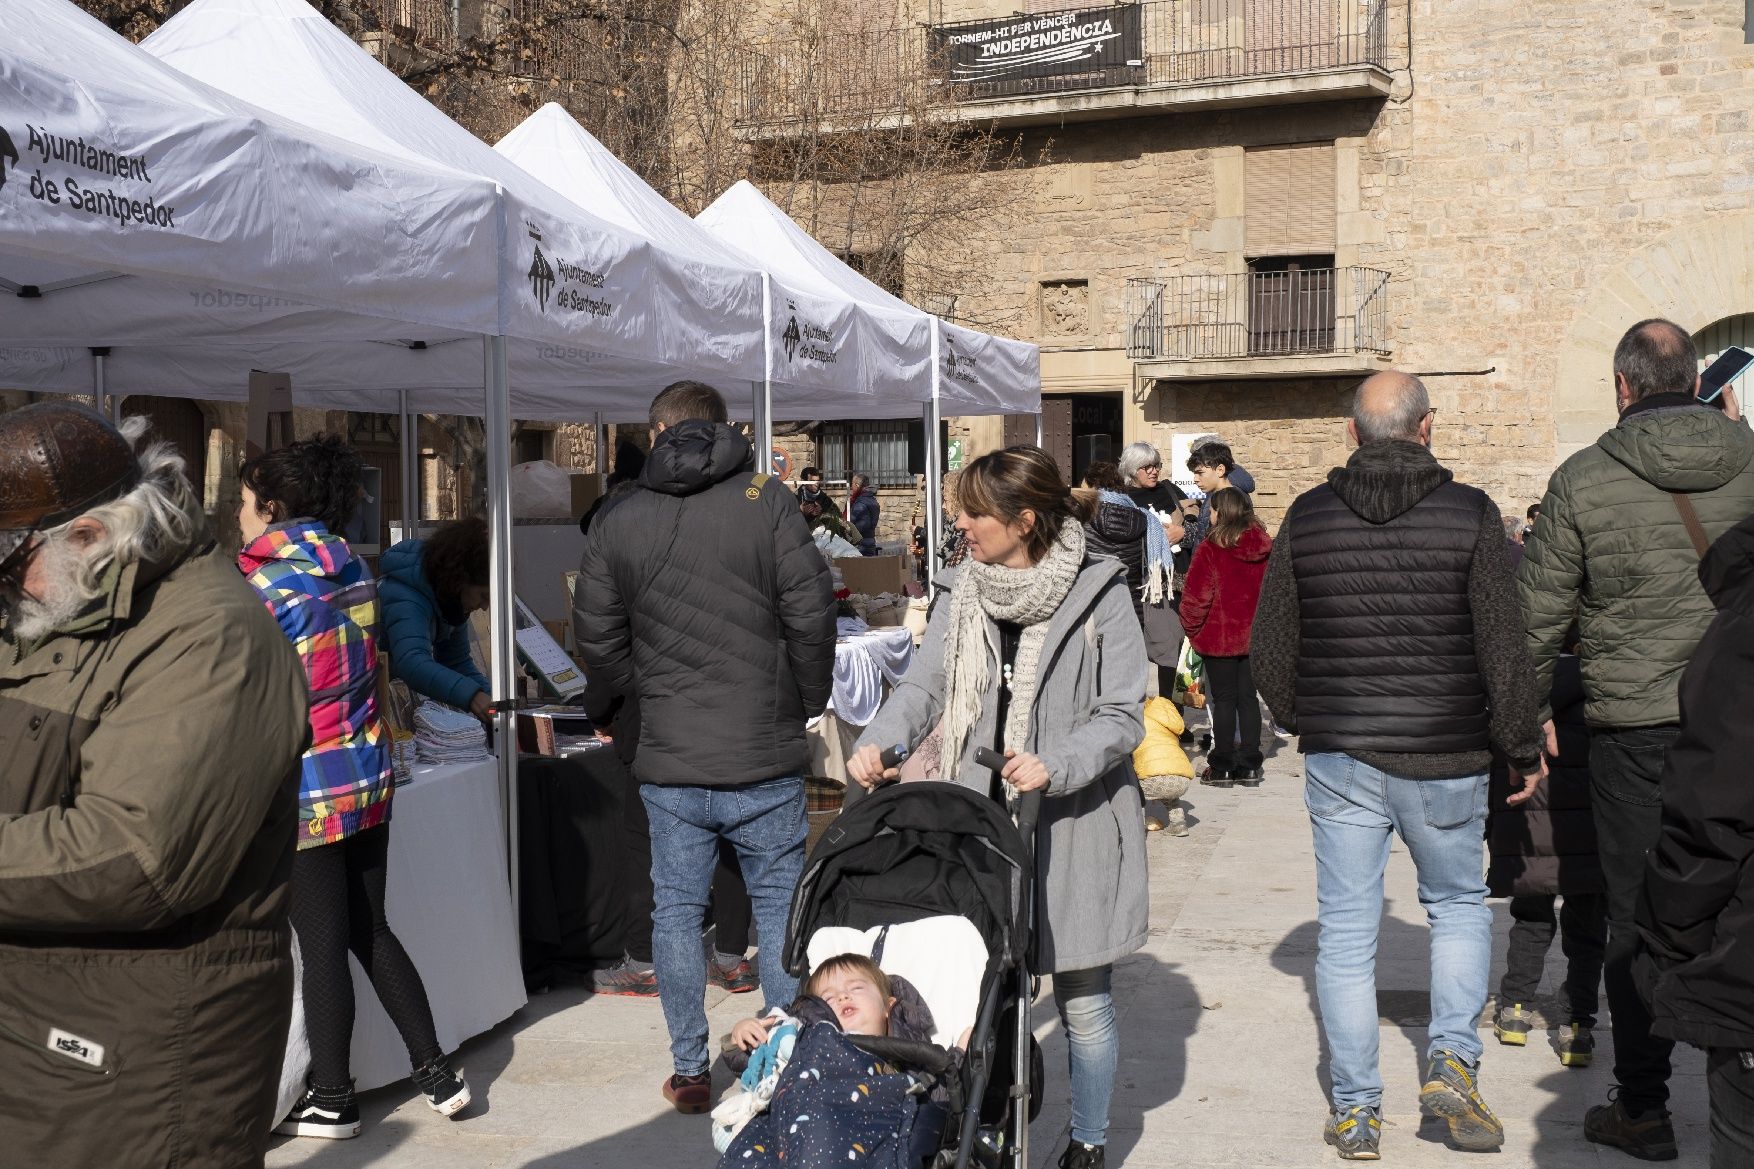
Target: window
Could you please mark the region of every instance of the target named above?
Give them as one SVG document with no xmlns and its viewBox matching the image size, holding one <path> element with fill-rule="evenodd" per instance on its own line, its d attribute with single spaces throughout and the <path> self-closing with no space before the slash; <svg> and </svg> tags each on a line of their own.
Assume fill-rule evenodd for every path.
<svg viewBox="0 0 1754 1169">
<path fill-rule="evenodd" d="M 520 463 L 552 459 L 554 431 L 547 429 L 539 429 L 525 422 L 518 429 L 513 441 L 516 462 Z"/>
<path fill-rule="evenodd" d="M 1336 291 L 1333 254 L 1259 259 L 1249 262 L 1249 351 L 1251 355 L 1289 354 L 1333 351 L 1335 337 Z"/>
<path fill-rule="evenodd" d="M 915 470 L 924 471 L 922 424 L 903 420 L 824 423 L 818 437 L 818 464 L 826 480 L 845 482 L 855 470 L 870 475 L 874 486 L 912 486 Z"/>
<path fill-rule="evenodd" d="M 1250 257 L 1280 256 L 1334 253 L 1336 246 L 1336 166 L 1333 142 L 1253 148 L 1245 152 L 1245 253 Z"/>
</svg>

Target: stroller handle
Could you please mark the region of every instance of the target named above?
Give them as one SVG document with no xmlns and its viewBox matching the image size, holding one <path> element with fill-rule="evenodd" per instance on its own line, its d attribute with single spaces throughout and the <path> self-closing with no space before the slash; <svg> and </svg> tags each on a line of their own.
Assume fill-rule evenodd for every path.
<svg viewBox="0 0 1754 1169">
<path fill-rule="evenodd" d="M 1042 788 L 1023 793 L 1019 801 L 1017 816 L 1017 827 L 1024 844 L 1033 859 L 1035 850 L 1034 841 L 1036 827 L 1039 820 L 1043 796 Z"/>
</svg>

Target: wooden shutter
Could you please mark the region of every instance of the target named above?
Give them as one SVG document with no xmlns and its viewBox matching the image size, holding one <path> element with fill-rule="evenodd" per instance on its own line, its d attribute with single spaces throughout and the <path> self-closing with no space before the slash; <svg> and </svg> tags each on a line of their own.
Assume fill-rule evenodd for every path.
<svg viewBox="0 0 1754 1169">
<path fill-rule="evenodd" d="M 1333 143 L 1265 147 L 1248 150 L 1245 155 L 1246 254 L 1252 256 L 1333 254 L 1336 244 L 1336 169 Z"/>
</svg>

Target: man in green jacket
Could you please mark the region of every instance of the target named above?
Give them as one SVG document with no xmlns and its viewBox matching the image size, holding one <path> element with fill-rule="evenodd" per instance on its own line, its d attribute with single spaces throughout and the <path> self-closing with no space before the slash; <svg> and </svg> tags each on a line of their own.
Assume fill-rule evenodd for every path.
<svg viewBox="0 0 1754 1169">
<path fill-rule="evenodd" d="M 160 443 L 134 450 L 146 420 L 133 418 L 120 430 L 86 407 L 57 401 L 0 415 L 0 1165 L 27 1167 L 260 1169 L 267 1146 L 292 1005 L 287 886 L 294 852 L 300 756 L 309 739 L 306 677 L 291 644 L 228 554 L 217 547 L 176 455 Z"/>
<path fill-rule="evenodd" d="M 1650 1161 L 1678 1155 L 1666 1107 L 1672 1043 L 1651 1034 L 1649 1013 L 1633 984 L 1632 963 L 1638 944 L 1635 918 L 1646 853 L 1659 839 L 1662 796 L 1659 781 L 1669 749 L 1679 734 L 1679 677 L 1716 611 L 1697 578 L 1700 556 L 1711 541 L 1754 512 L 1754 439 L 1728 390 L 1723 410 L 1697 401 L 1698 357 L 1689 334 L 1668 320 L 1648 320 L 1631 327 L 1615 350 L 1613 371 L 1621 420 L 1594 445 L 1569 458 L 1553 475 L 1517 578 L 1541 694 L 1548 694 L 1569 623 L 1579 620 L 1600 857 L 1606 878 L 1609 925 L 1605 978 L 1613 1022 L 1617 1098 L 1587 1113 L 1585 1136 Z M 1550 754 L 1557 754 L 1551 720 L 1546 725 Z"/>
</svg>

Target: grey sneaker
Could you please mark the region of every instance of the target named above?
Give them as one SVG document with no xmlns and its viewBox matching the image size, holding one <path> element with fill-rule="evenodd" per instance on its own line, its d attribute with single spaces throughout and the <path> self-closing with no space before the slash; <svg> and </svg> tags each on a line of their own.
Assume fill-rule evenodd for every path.
<svg viewBox="0 0 1754 1169">
<path fill-rule="evenodd" d="M 593 970 L 590 975 L 592 994 L 646 997 L 656 997 L 658 993 L 655 971 L 650 963 L 636 963 L 633 959 L 625 957 L 622 961 L 612 966 Z"/>
<path fill-rule="evenodd" d="M 1533 1019 L 1519 1003 L 1508 1006 L 1500 1006 L 1494 1018 L 1494 1033 L 1501 1044 L 1515 1046 L 1526 1046 L 1533 1024 Z"/>
<path fill-rule="evenodd" d="M 1477 1069 L 1452 1052 L 1440 1049 L 1431 1058 L 1420 1095 L 1422 1111 L 1446 1120 L 1451 1138 L 1460 1148 L 1472 1151 L 1490 1151 L 1503 1147 L 1504 1127 L 1481 1098 L 1477 1088 Z"/>
<path fill-rule="evenodd" d="M 1380 1109 L 1368 1106 L 1356 1106 L 1343 1111 L 1337 1110 L 1330 1115 L 1324 1130 L 1324 1141 L 1336 1149 L 1340 1160 L 1380 1160 Z"/>
</svg>

